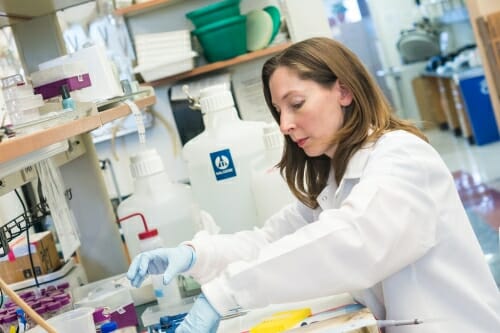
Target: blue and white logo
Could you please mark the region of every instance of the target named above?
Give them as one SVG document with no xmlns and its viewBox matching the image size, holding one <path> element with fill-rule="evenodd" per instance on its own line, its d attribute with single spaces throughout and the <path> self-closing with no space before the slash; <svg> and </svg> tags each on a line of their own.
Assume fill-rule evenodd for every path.
<svg viewBox="0 0 500 333">
<path fill-rule="evenodd" d="M 236 175 L 236 170 L 232 159 L 230 149 L 225 149 L 219 151 L 210 153 L 210 157 L 215 176 L 216 176 L 216 180 L 221 180 L 237 176 Z"/>
<path fill-rule="evenodd" d="M 487 95 L 489 94 L 488 85 L 487 86 L 487 82 L 485 79 L 480 82 L 480 90 L 482 94 Z"/>
</svg>

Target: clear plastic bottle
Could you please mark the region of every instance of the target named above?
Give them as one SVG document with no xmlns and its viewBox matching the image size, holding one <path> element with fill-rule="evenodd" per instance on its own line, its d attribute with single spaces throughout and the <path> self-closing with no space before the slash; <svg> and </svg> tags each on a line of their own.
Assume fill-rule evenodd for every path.
<svg viewBox="0 0 500 333">
<path fill-rule="evenodd" d="M 159 274 L 157 275 L 151 275 L 152 282 L 155 296 L 159 305 L 173 304 L 181 301 L 181 295 L 177 283 L 177 279 L 173 279 L 169 284 L 165 285 L 163 283 L 163 274 Z M 159 248 L 164 247 L 163 242 L 158 233 L 158 229 L 153 229 L 140 233 L 139 235 L 141 251 L 147 251 Z"/>
<path fill-rule="evenodd" d="M 187 163 L 189 176 L 194 195 L 201 208 L 211 214 L 223 233 L 229 233 L 241 230 L 253 228 L 257 223 L 257 216 L 255 204 L 250 187 L 251 179 L 251 161 L 263 153 L 262 128 L 266 126 L 264 122 L 246 121 L 239 119 L 231 92 L 226 85 L 217 85 L 201 90 L 199 99 L 205 128 L 203 132 L 186 143 L 183 149 L 183 156 Z"/>
<path fill-rule="evenodd" d="M 199 208 L 194 199 L 191 189 L 188 185 L 172 182 L 166 172 L 158 152 L 154 148 L 139 153 L 131 158 L 130 168 L 134 181 L 134 191 L 132 195 L 121 203 L 117 210 L 120 219 L 135 213 L 141 213 L 146 219 L 149 227 L 158 229 L 160 236 L 166 247 L 174 247 L 185 241 L 192 239 L 200 218 Z M 121 225 L 131 259 L 141 251 L 137 235 L 144 230 L 138 218 L 135 222 L 129 221 Z"/>
<path fill-rule="evenodd" d="M 287 204 L 293 202 L 294 198 L 280 172 L 276 165 L 280 161 L 283 150 L 283 137 L 277 124 L 270 124 L 263 128 L 263 138 L 266 149 L 264 155 L 254 161 L 252 171 L 252 191 L 256 204 L 257 213 L 259 224 L 262 226 L 267 219 Z"/>
</svg>

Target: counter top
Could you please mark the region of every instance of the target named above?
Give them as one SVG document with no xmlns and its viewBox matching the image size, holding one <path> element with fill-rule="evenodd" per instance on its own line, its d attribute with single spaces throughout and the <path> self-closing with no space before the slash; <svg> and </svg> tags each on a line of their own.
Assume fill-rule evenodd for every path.
<svg viewBox="0 0 500 333">
<path fill-rule="evenodd" d="M 444 78 L 455 78 L 462 79 L 468 77 L 473 77 L 477 76 L 484 75 L 484 70 L 482 66 L 477 66 L 454 71 L 449 71 L 442 73 L 431 72 L 425 71 L 421 73 L 421 76 L 431 77 Z"/>
<path fill-rule="evenodd" d="M 345 293 L 343 294 L 335 295 L 299 302 L 271 305 L 264 308 L 253 310 L 241 316 L 223 320 L 220 323 L 217 333 L 229 333 L 246 332 L 264 319 L 268 318 L 273 314 L 277 312 L 305 308 L 310 308 L 313 314 L 332 309 L 345 305 L 350 304 L 354 302 L 350 294 Z"/>
</svg>

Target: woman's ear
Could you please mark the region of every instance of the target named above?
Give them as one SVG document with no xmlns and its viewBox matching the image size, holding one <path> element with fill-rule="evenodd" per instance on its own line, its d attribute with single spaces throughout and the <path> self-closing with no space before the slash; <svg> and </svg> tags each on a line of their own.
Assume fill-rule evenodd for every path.
<svg viewBox="0 0 500 333">
<path fill-rule="evenodd" d="M 341 82 L 339 80 L 340 99 L 340 104 L 343 106 L 347 106 L 351 104 L 353 99 L 353 95 L 350 89 L 348 89 L 348 87 Z"/>
</svg>

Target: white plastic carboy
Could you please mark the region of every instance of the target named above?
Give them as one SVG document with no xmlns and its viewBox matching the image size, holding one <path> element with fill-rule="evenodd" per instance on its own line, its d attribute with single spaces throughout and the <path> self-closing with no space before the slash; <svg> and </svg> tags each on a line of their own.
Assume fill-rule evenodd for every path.
<svg viewBox="0 0 500 333">
<path fill-rule="evenodd" d="M 199 98 L 205 129 L 202 133 L 186 143 L 183 149 L 183 155 L 188 167 L 188 172 L 194 195 L 201 208 L 211 214 L 223 233 L 229 233 L 241 230 L 250 229 L 257 225 L 257 216 L 255 204 L 250 186 L 251 180 L 251 161 L 263 153 L 264 147 L 262 137 L 262 132 L 265 122 L 246 121 L 239 119 L 231 92 L 226 85 L 216 85 L 201 90 Z"/>
<path fill-rule="evenodd" d="M 294 197 L 285 181 L 281 175 L 279 170 L 276 166 L 282 157 L 284 138 L 280 131 L 279 126 L 275 123 L 269 123 L 263 130 L 263 137 L 265 148 L 265 152 L 263 156 L 254 160 L 251 177 L 252 180 L 251 185 L 256 205 L 258 220 L 259 225 L 263 225 L 266 220 L 286 205 L 294 201 Z"/>
<path fill-rule="evenodd" d="M 130 168 L 134 181 L 134 192 L 118 206 L 117 211 L 119 219 L 134 213 L 140 213 L 144 215 L 150 228 L 157 229 L 165 247 L 175 247 L 184 241 L 191 240 L 194 235 L 196 227 L 199 223 L 200 215 L 199 207 L 194 200 L 191 189 L 188 185 L 172 182 L 166 172 L 161 158 L 156 150 L 151 149 L 140 152 L 131 158 Z M 134 257 L 141 252 L 139 241 L 137 235 L 143 231 L 139 218 L 135 219 L 126 223 L 121 223 L 122 230 L 125 238 L 130 257 Z"/>
</svg>

